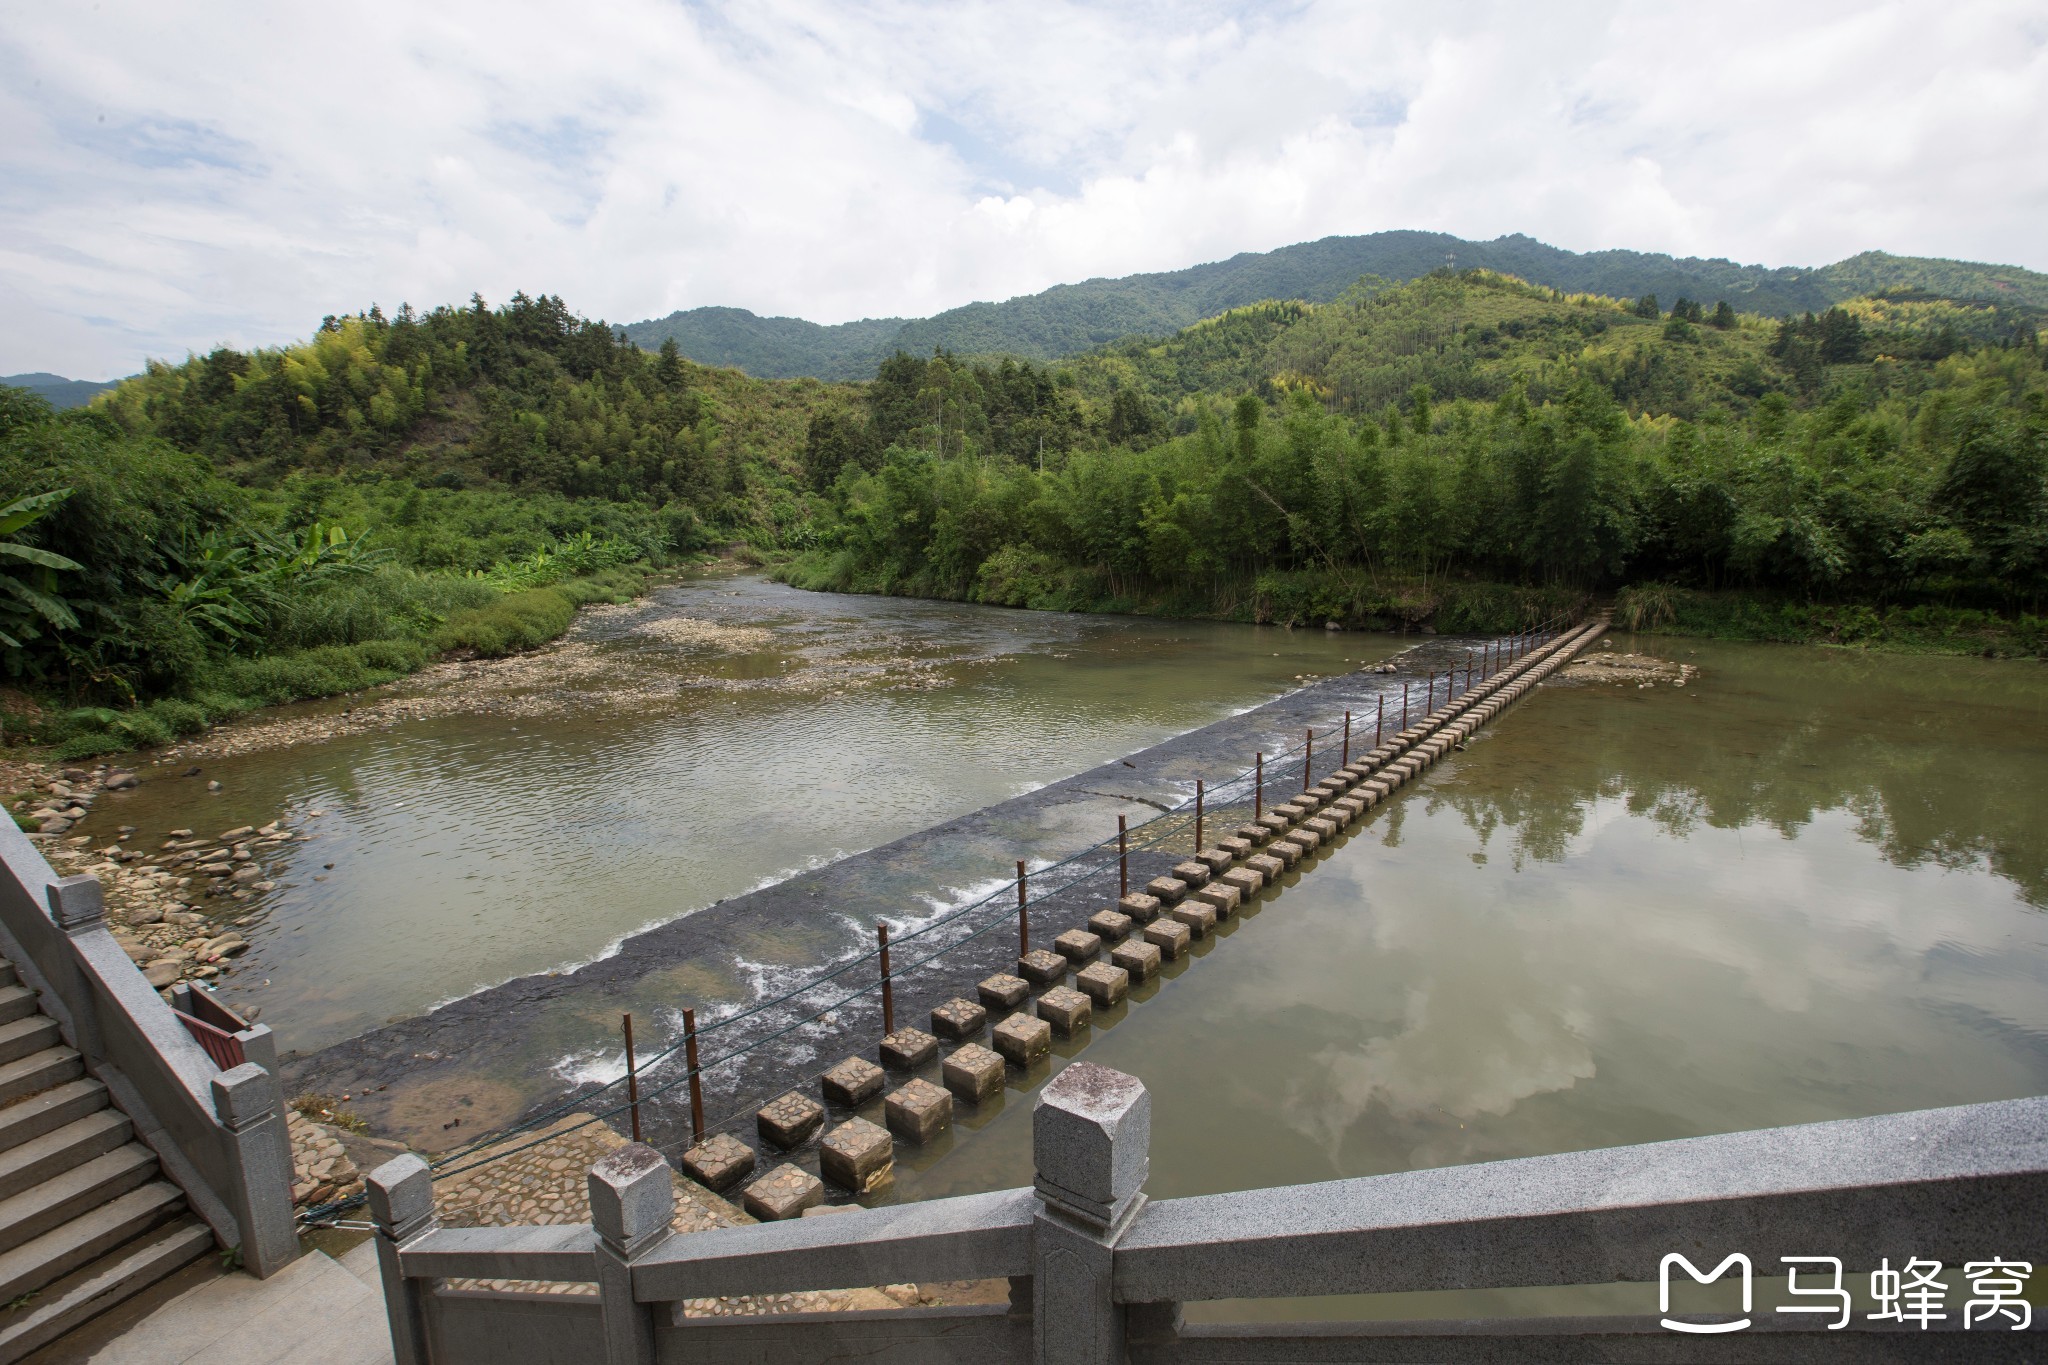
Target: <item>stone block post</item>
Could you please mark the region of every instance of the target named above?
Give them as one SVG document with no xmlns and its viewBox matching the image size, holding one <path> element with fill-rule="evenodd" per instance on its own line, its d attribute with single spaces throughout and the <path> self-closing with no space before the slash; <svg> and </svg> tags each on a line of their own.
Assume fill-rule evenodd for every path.
<svg viewBox="0 0 2048 1365">
<path fill-rule="evenodd" d="M 210 1083 L 216 1115 L 229 1145 L 228 1179 L 231 1188 L 221 1191 L 240 1230 L 243 1267 L 259 1278 L 266 1278 L 294 1260 L 298 1253 L 297 1229 L 291 1198 L 292 1160 L 289 1137 L 283 1117 L 279 1085 L 272 1074 L 254 1063 L 247 1062 L 213 1077 Z"/>
<path fill-rule="evenodd" d="M 105 929 L 103 888 L 96 877 L 81 875 L 61 879 L 49 885 L 46 892 L 54 924 L 73 942 L 72 952 L 58 969 L 66 974 L 63 980 L 52 979 L 49 984 L 69 1017 L 73 1046 L 81 1053 L 88 1068 L 95 1070 L 107 1060 L 97 1014 L 97 1003 L 78 958 L 81 950 L 75 941 L 82 935 Z"/>
<path fill-rule="evenodd" d="M 655 1305 L 636 1302 L 633 1293 L 631 1263 L 667 1237 L 674 1211 L 674 1190 L 669 1167 L 659 1152 L 643 1143 L 630 1143 L 602 1157 L 588 1173 L 588 1191 L 593 1227 L 597 1235 L 596 1262 L 607 1365 L 654 1365 Z"/>
<path fill-rule="evenodd" d="M 400 1270 L 399 1253 L 402 1247 L 433 1230 L 436 1226 L 431 1171 L 425 1161 L 409 1152 L 376 1168 L 366 1176 L 367 1201 L 374 1222 L 380 1273 L 395 1365 L 428 1365 L 429 1357 L 423 1312 L 427 1283 L 406 1278 Z"/>
<path fill-rule="evenodd" d="M 1034 1184 L 1040 1200 L 1035 1230 L 1033 1300 L 1035 1359 L 1042 1365 L 1121 1365 L 1127 1358 L 1125 1313 L 1111 1298 L 1113 1249 L 1146 1201 L 1141 1189 L 1149 1169 L 1150 1096 L 1139 1079 L 1093 1063 L 1075 1062 L 1042 1090 L 1033 1115 Z"/>
</svg>

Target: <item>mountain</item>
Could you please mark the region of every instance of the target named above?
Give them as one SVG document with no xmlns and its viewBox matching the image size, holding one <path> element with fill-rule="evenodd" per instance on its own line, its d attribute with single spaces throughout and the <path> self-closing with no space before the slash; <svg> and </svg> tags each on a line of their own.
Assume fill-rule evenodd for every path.
<svg viewBox="0 0 2048 1365">
<path fill-rule="evenodd" d="M 1444 267 L 1490 269 L 1554 289 L 1630 298 L 1653 293 L 1667 306 L 1679 296 L 1774 316 L 1818 310 L 1852 297 L 1893 292 L 2048 307 L 2048 275 L 2013 267 L 1867 252 L 1820 268 L 1777 267 L 1618 250 L 1576 254 L 1517 233 L 1482 243 L 1433 232 L 1392 231 L 1324 239 L 1174 271 L 1091 280 L 997 303 L 975 303 L 923 319 L 871 319 L 829 327 L 793 318 L 762 318 L 739 308 L 696 308 L 625 327 L 629 339 L 650 350 L 672 335 L 685 356 L 705 365 L 735 366 L 762 378 L 867 379 L 895 349 L 926 355 L 938 346 L 963 354 L 1016 356 L 1042 360 L 1064 357 L 1133 335 L 1162 336 L 1224 311 L 1267 300 L 1332 301 L 1365 274 L 1403 283 Z"/>
<path fill-rule="evenodd" d="M 83 406 L 98 394 L 114 388 L 119 381 L 90 381 L 70 379 L 46 372 L 29 373 L 0 377 L 0 385 L 24 388 L 36 393 L 58 410 Z"/>
</svg>

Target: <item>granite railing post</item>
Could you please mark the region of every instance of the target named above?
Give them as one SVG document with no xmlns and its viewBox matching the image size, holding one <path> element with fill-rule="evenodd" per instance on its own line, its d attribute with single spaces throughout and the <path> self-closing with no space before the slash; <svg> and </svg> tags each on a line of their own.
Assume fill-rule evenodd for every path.
<svg viewBox="0 0 2048 1365">
<path fill-rule="evenodd" d="M 1142 1189 L 1149 1167 L 1150 1096 L 1139 1079 L 1090 1062 L 1075 1062 L 1042 1090 L 1033 1115 L 1034 1186 L 1041 1201 L 1035 1224 L 1033 1306 L 1035 1358 L 1039 1365 L 1119 1365 L 1127 1359 L 1125 1312 L 1111 1298 L 1114 1249 L 1146 1201 Z"/>
<path fill-rule="evenodd" d="M 427 1282 L 409 1279 L 400 1271 L 400 1248 L 434 1230 L 436 1225 L 431 1170 L 423 1159 L 408 1153 L 373 1169 L 366 1178 L 367 1201 L 375 1227 L 379 1267 L 395 1365 L 429 1365 L 422 1300 L 429 1291 Z"/>
<path fill-rule="evenodd" d="M 213 1077 L 210 1083 L 216 1116 L 232 1145 L 233 1159 L 229 1164 L 231 1189 L 221 1191 L 241 1232 L 243 1266 L 259 1278 L 266 1278 L 295 1259 L 298 1249 L 296 1223 L 291 1200 L 293 1168 L 289 1137 L 283 1117 L 279 1086 L 273 1074 L 250 1061 Z"/>
<path fill-rule="evenodd" d="M 634 1301 L 631 1262 L 669 1235 L 675 1198 L 670 1169 L 659 1151 L 640 1143 L 630 1143 L 606 1155 L 591 1168 L 587 1181 L 593 1228 L 597 1234 L 596 1263 L 607 1365 L 652 1365 L 654 1357 L 655 1306 Z"/>
<path fill-rule="evenodd" d="M 49 983 L 71 1015 L 74 1047 L 84 1056 L 87 1068 L 95 1068 L 106 1059 L 94 995 L 85 982 L 85 975 L 76 958 L 77 944 L 61 966 L 68 979 Z M 70 939 L 105 927 L 103 887 L 95 876 L 83 875 L 60 879 L 46 889 L 52 917 L 59 929 Z"/>
</svg>

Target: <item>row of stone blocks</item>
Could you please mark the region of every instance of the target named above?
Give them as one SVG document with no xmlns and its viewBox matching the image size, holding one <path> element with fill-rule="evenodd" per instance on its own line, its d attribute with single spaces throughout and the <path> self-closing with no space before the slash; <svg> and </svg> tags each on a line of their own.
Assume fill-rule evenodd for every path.
<svg viewBox="0 0 2048 1365">
<path fill-rule="evenodd" d="M 914 1070 L 936 1057 L 941 1037 L 961 1043 L 942 1063 L 943 1087 L 912 1078 L 883 1101 L 886 1128 L 855 1116 L 838 1125 L 819 1142 L 823 1178 L 856 1194 L 870 1192 L 893 1170 L 893 1137 L 923 1145 L 951 1126 L 954 1098 L 978 1105 L 1001 1093 L 1007 1063 L 1026 1068 L 1050 1051 L 1052 1034 L 1072 1035 L 1091 1022 L 1093 1007 L 1121 1002 L 1133 981 L 1148 979 L 1309 853 L 1336 835 L 1551 671 L 1559 660 L 1557 652 L 1533 658 L 1493 681 L 1480 693 L 1450 704 L 1339 771 L 1158 878 L 1054 940 L 1054 947 L 1021 954 L 1016 974 L 996 974 L 977 985 L 978 1002 L 957 997 L 931 1011 L 932 1032 L 907 1027 L 885 1036 L 879 1048 L 882 1065 L 847 1057 L 820 1078 L 826 1099 L 849 1108 L 870 1101 L 885 1086 L 885 1069 Z M 750 1214 L 765 1220 L 793 1217 L 823 1203 L 824 1182 L 786 1163 L 750 1185 L 742 1197 Z M 787 1151 L 801 1145 L 824 1125 L 825 1107 L 792 1091 L 759 1110 L 756 1124 L 764 1140 Z M 753 1170 L 754 1152 L 722 1133 L 684 1154 L 684 1171 L 713 1190 L 729 1189 Z M 1013 1010 L 990 1032 L 993 1051 L 969 1040 L 986 1028 L 990 1010 Z M 1047 985 L 1030 1013 L 1023 1010 L 1033 984 Z M 1073 969 L 1077 990 L 1060 984 Z"/>
</svg>

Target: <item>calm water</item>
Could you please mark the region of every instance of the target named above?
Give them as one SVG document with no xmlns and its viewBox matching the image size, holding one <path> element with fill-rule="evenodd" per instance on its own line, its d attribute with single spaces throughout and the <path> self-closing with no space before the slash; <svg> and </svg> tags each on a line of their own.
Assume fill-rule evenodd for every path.
<svg viewBox="0 0 2048 1365">
<path fill-rule="evenodd" d="M 1154 1095 L 1151 1194 L 1156 1198 L 1389 1172 L 2048 1092 L 2048 679 L 2035 664 L 1863 657 L 1834 651 L 1644 639 L 1636 646 L 1702 666 L 1697 684 L 1651 691 L 1545 687 L 1427 775 L 1177 976 L 1063 1051 L 1142 1076 Z M 1030 1096 L 1044 1072 L 1016 1084 L 1000 1112 L 963 1122 L 941 1161 L 900 1163 L 896 1196 L 911 1200 L 1028 1182 Z M 1399 1296 L 1381 1315 L 1433 1314 L 1429 1296 Z M 1486 1311 L 1515 1302 L 1512 1296 L 1464 1296 L 1455 1311 Z M 1614 1306 L 1593 1296 L 1539 1307 L 1574 1312 Z"/>
<path fill-rule="evenodd" d="M 1274 696 L 1306 673 L 1331 674 L 1398 647 L 1387 638 L 1239 626 L 1082 617 L 925 602 L 806 594 L 750 578 L 714 577 L 664 589 L 646 606 L 580 623 L 553 677 L 501 684 L 503 710 L 407 719 L 385 730 L 202 762 L 223 793 L 146 770 L 142 788 L 103 803 L 96 822 L 138 824 L 140 841 L 184 825 L 209 833 L 287 812 L 318 840 L 293 847 L 273 892 L 244 929 L 255 949 L 222 988 L 228 999 L 261 1006 L 286 1049 L 311 1049 L 498 981 L 592 959 L 642 927 L 1017 794 Z"/>
</svg>

